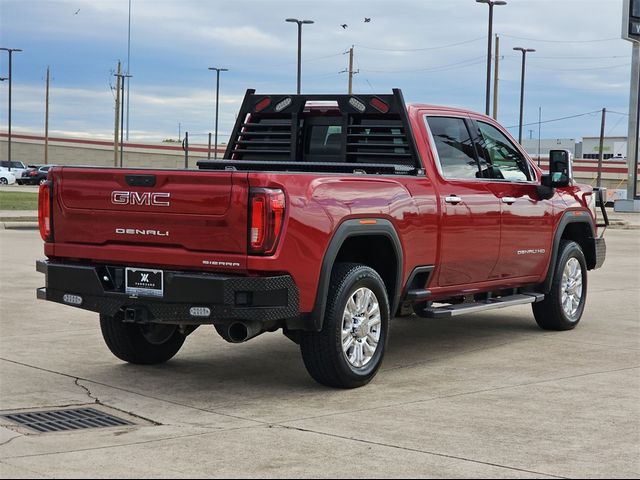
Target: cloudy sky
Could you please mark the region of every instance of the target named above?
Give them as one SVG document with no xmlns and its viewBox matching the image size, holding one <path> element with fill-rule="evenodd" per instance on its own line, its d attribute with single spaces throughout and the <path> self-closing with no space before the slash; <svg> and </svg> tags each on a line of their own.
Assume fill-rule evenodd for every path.
<svg viewBox="0 0 640 480">
<path fill-rule="evenodd" d="M 214 128 L 215 73 L 207 70 L 210 65 L 229 68 L 221 77 L 220 136 L 224 139 L 231 128 L 244 91 L 250 87 L 262 92 L 294 92 L 296 75 L 296 26 L 283 21 L 288 17 L 307 18 L 317 22 L 303 29 L 303 92 L 346 92 L 346 49 L 355 44 L 355 92 L 387 92 L 395 86 L 403 89 L 406 101 L 459 106 L 478 111 L 484 111 L 488 7 L 471 0 L 173 0 L 132 0 L 130 74 L 130 139 L 155 141 L 178 136 L 178 123 L 197 140 Z M 628 105 L 631 45 L 620 39 L 622 0 L 508 0 L 508 5 L 495 8 L 494 31 L 501 36 L 501 56 L 499 121 L 508 128 L 518 124 L 521 55 L 511 48 L 521 46 L 538 50 L 527 57 L 525 123 L 537 122 L 539 106 L 544 120 L 593 112 L 605 107 L 615 112 L 607 116 L 607 135 L 626 135 Z M 113 73 L 119 59 L 126 63 L 128 0 L 0 0 L 0 46 L 24 49 L 13 56 L 13 131 L 42 133 L 44 126 L 44 82 L 47 65 L 52 71 L 50 131 L 55 134 L 112 138 L 114 114 Z M 542 124 L 542 138 L 599 135 L 600 113 Z M 7 130 L 7 82 L 0 84 L 0 129 Z M 7 77 L 7 54 L 1 51 L 0 76 Z M 524 128 L 524 137 L 537 136 L 537 125 Z"/>
</svg>

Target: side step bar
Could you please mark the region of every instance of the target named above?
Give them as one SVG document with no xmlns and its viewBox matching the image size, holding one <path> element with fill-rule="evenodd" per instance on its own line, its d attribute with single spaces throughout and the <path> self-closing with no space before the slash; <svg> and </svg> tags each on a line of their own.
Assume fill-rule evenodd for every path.
<svg viewBox="0 0 640 480">
<path fill-rule="evenodd" d="M 441 307 L 430 307 L 424 309 L 424 316 L 428 318 L 442 318 L 483 311 L 497 309 L 515 305 L 535 303 L 542 301 L 545 294 L 535 293 L 529 294 L 517 294 L 496 298 L 492 298 L 487 301 L 449 305 Z"/>
</svg>

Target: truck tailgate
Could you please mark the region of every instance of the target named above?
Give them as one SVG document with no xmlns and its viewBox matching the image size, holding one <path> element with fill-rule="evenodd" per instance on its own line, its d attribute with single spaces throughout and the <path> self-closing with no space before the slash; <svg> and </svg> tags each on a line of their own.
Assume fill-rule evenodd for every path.
<svg viewBox="0 0 640 480">
<path fill-rule="evenodd" d="M 53 171 L 54 207 L 53 217 L 55 244 L 76 244 L 106 248 L 113 246 L 116 252 L 121 246 L 156 247 L 164 253 L 173 249 L 183 252 L 199 252 L 240 255 L 246 255 L 247 247 L 248 183 L 246 174 L 227 171 L 213 172 L 64 167 Z"/>
</svg>

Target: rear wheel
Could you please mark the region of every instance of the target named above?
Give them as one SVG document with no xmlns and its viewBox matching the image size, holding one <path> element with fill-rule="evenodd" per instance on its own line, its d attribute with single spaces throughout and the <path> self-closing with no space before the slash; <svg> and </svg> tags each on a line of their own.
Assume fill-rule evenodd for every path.
<svg viewBox="0 0 640 480">
<path fill-rule="evenodd" d="M 548 330 L 569 330 L 575 328 L 579 322 L 584 310 L 587 294 L 587 270 L 586 263 L 582 249 L 578 244 L 572 241 L 561 240 L 559 255 L 550 292 L 546 295 L 543 301 L 532 305 L 536 321 L 541 328 Z"/>
<path fill-rule="evenodd" d="M 311 376 L 318 382 L 324 385 L 337 388 L 353 388 L 365 385 L 374 377 L 381 365 L 387 341 L 389 318 L 389 307 L 387 293 L 383 281 L 373 269 L 361 264 L 339 264 L 334 267 L 331 279 L 323 327 L 320 332 L 300 332 L 300 344 L 304 363 Z"/>
<path fill-rule="evenodd" d="M 164 363 L 174 357 L 183 345 L 186 337 L 180 333 L 177 325 L 148 324 L 143 325 L 123 322 L 120 316 L 112 317 L 101 314 L 100 323 L 103 337 L 109 349 L 118 358 L 128 363 L 148 365 Z"/>
<path fill-rule="evenodd" d="M 3 177 L 0 177 L 0 184 L 4 185 L 8 185 L 8 181 L 7 178 Z"/>
</svg>

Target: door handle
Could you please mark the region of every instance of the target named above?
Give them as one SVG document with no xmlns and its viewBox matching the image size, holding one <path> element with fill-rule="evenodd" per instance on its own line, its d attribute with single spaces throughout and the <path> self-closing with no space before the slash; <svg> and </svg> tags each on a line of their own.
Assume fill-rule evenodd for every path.
<svg viewBox="0 0 640 480">
<path fill-rule="evenodd" d="M 445 202 L 451 204 L 455 205 L 462 202 L 462 198 L 461 198 L 456 195 L 450 195 L 445 197 Z"/>
<path fill-rule="evenodd" d="M 502 203 L 508 204 L 510 205 L 516 202 L 517 199 L 513 197 L 502 197 Z"/>
</svg>

